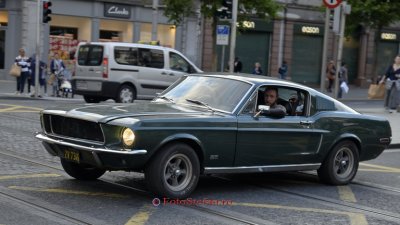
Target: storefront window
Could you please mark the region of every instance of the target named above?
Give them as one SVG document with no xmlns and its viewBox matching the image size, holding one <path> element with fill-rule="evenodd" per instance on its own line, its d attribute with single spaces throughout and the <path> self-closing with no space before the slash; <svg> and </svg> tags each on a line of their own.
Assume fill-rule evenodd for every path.
<svg viewBox="0 0 400 225">
<path fill-rule="evenodd" d="M 77 39 L 78 37 L 78 28 L 65 27 L 51 26 L 50 29 L 50 35 L 63 36 L 66 34 L 71 35 L 73 35 L 73 39 Z"/>
<path fill-rule="evenodd" d="M 3 26 L 7 26 L 8 24 L 8 12 L 4 11 L 0 11 L 0 24 L 3 28 Z"/>
<path fill-rule="evenodd" d="M 175 26 L 171 25 L 158 25 L 157 34 L 157 39 L 159 40 L 151 40 L 152 26 L 150 23 L 142 23 L 141 26 L 140 41 L 143 42 L 159 41 L 160 45 L 173 48 L 175 47 L 175 30 L 176 32 Z"/>
<path fill-rule="evenodd" d="M 132 42 L 133 40 L 133 24 L 130 22 L 118 20 L 106 20 L 102 19 L 101 21 L 100 19 L 100 26 L 99 41 L 106 41 L 125 42 Z"/>
</svg>

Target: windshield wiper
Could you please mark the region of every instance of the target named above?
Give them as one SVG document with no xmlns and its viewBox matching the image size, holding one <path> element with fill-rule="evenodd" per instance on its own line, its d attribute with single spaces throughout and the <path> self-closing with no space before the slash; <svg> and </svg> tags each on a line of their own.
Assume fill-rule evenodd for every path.
<svg viewBox="0 0 400 225">
<path fill-rule="evenodd" d="M 157 98 L 163 99 L 168 101 L 172 103 L 175 103 L 173 99 L 165 96 L 157 96 Z"/>
<path fill-rule="evenodd" d="M 201 101 L 190 99 L 184 99 L 187 101 L 195 104 L 204 106 L 210 110 L 210 111 L 215 112 L 215 109 L 214 109 L 208 105 L 208 104 Z"/>
</svg>

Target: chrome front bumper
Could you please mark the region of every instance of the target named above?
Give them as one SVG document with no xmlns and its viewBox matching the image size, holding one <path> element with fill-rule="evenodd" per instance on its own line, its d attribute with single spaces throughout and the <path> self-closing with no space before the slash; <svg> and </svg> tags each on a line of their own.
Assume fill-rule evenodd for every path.
<svg viewBox="0 0 400 225">
<path fill-rule="evenodd" d="M 38 133 L 34 136 L 38 139 L 44 142 L 51 144 L 55 144 L 70 147 L 77 149 L 94 153 L 102 152 L 123 155 L 142 155 L 147 154 L 147 150 L 131 150 L 131 149 L 113 150 L 104 148 L 100 148 L 90 147 L 82 145 L 72 143 L 59 139 L 52 138 L 42 133 Z"/>
</svg>

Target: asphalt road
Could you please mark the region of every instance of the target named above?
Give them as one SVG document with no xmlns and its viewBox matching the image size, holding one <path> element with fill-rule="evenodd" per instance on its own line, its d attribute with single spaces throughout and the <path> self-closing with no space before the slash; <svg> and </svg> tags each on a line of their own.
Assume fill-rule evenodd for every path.
<svg viewBox="0 0 400 225">
<path fill-rule="evenodd" d="M 314 172 L 275 173 L 207 176 L 201 177 L 199 185 L 191 198 L 209 203 L 213 200 L 219 200 L 219 204 L 186 205 L 173 199 L 169 200 L 160 199 L 160 205 L 155 207 L 152 203 L 154 197 L 147 192 L 142 174 L 130 172 L 107 172 L 99 181 L 81 182 L 70 178 L 62 169 L 58 159 L 50 156 L 43 148 L 40 142 L 34 139 L 34 133 L 41 130 L 38 113 L 40 109 L 55 105 L 83 103 L 82 98 L 68 99 L 37 99 L 9 96 L 0 96 L 0 181 L 0 224 L 177 224 L 333 224 L 400 224 L 400 154 L 400 149 L 389 149 L 376 159 L 361 163 L 359 171 L 352 184 L 345 186 L 328 186 L 320 183 Z M 360 111 L 381 114 L 386 112 L 377 111 L 380 102 L 348 102 Z"/>
</svg>

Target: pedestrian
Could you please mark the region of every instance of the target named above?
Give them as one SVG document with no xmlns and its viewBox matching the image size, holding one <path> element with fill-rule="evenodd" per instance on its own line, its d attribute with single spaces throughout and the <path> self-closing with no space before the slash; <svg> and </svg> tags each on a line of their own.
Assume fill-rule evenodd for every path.
<svg viewBox="0 0 400 225">
<path fill-rule="evenodd" d="M 242 63 L 237 56 L 236 58 L 235 56 L 234 65 L 234 72 L 236 73 L 240 73 L 242 70 Z"/>
<path fill-rule="evenodd" d="M 16 94 L 22 94 L 24 91 L 25 82 L 30 75 L 29 71 L 30 69 L 30 58 L 25 55 L 25 50 L 22 48 L 19 49 L 19 54 L 15 59 L 15 63 L 19 66 L 21 67 L 21 74 L 18 78 L 17 76 L 17 89 Z M 31 87 L 27 88 L 30 89 L 30 88 Z"/>
<path fill-rule="evenodd" d="M 328 64 L 326 68 L 326 77 L 328 80 L 328 86 L 327 90 L 328 92 L 332 92 L 332 87 L 335 79 L 336 73 L 336 68 L 332 59 Z"/>
<path fill-rule="evenodd" d="M 340 67 L 338 77 L 339 75 L 339 83 L 338 98 L 342 98 L 343 92 L 342 84 L 344 81 L 347 85 L 348 83 L 348 73 L 347 64 L 344 62 L 342 62 Z"/>
<path fill-rule="evenodd" d="M 53 60 L 51 61 L 50 68 L 51 72 L 54 76 L 54 79 L 52 83 L 53 89 L 52 97 L 53 96 L 61 97 L 60 93 L 59 92 L 61 88 L 61 84 L 63 79 L 63 72 L 65 68 L 65 66 L 63 62 L 60 58 L 58 53 L 55 53 L 54 56 Z"/>
<path fill-rule="evenodd" d="M 285 80 L 287 75 L 288 70 L 288 66 L 286 61 L 284 60 L 282 63 L 281 68 L 280 66 L 278 72 L 279 74 L 281 79 Z"/>
<path fill-rule="evenodd" d="M 40 74 L 38 81 L 39 81 L 38 96 L 39 97 L 41 98 L 42 97 L 41 93 L 41 89 L 46 85 L 46 74 L 45 72 L 47 68 L 47 64 L 44 62 L 40 60 L 39 59 L 40 64 L 39 71 L 39 76 Z M 32 86 L 33 92 L 31 93 L 31 97 L 34 97 L 35 93 L 35 86 L 36 82 L 35 78 L 36 74 L 36 59 L 34 54 L 31 58 L 31 74 Z"/>
<path fill-rule="evenodd" d="M 253 70 L 252 74 L 258 75 L 262 75 L 263 71 L 262 73 L 261 64 L 258 62 L 256 62 Z"/>
<path fill-rule="evenodd" d="M 397 55 L 394 60 L 394 63 L 388 67 L 385 74 L 380 81 L 380 84 L 385 83 L 386 83 L 386 90 L 384 103 L 384 107 L 391 112 L 397 108 L 400 103 L 400 55 Z"/>
</svg>

